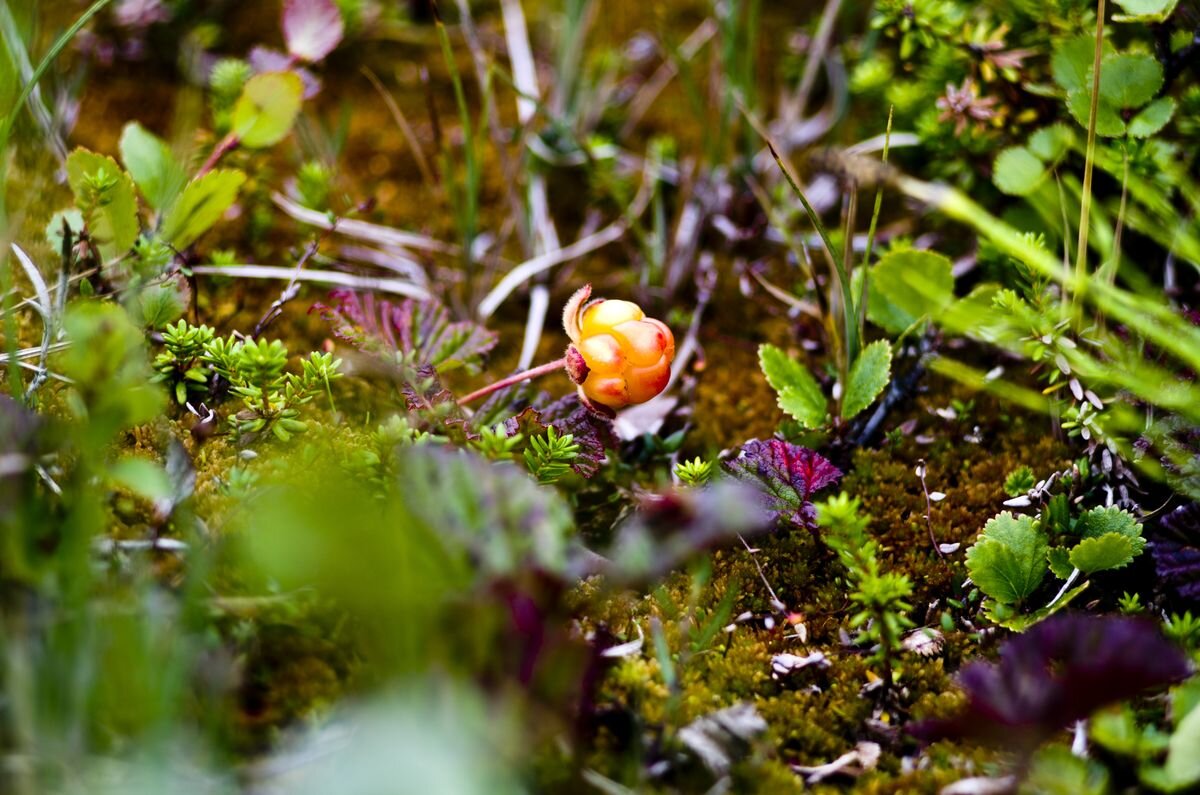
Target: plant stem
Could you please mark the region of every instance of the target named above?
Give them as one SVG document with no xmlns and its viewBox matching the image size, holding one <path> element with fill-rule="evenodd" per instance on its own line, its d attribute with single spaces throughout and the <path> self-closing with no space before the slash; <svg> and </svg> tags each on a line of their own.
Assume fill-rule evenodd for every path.
<svg viewBox="0 0 1200 795">
<path fill-rule="evenodd" d="M 1097 19 L 1093 65 L 1092 93 L 1089 114 L 1087 149 L 1081 201 L 1081 210 L 1076 257 L 1074 304 L 1077 310 L 1077 317 L 1082 317 L 1082 305 L 1079 300 L 1087 285 L 1086 278 L 1090 212 L 1092 193 L 1092 183 L 1095 155 L 1102 52 L 1103 47 L 1106 0 L 1098 0 Z"/>
<path fill-rule="evenodd" d="M 197 172 L 195 178 L 202 177 L 214 168 L 224 155 L 231 151 L 239 146 L 240 140 L 236 134 L 231 132 L 220 141 L 207 159 Z"/>
<path fill-rule="evenodd" d="M 509 376 L 473 392 L 458 400 L 459 406 L 465 406 L 477 400 L 509 386 L 566 368 L 566 358 L 564 357 Z"/>
</svg>

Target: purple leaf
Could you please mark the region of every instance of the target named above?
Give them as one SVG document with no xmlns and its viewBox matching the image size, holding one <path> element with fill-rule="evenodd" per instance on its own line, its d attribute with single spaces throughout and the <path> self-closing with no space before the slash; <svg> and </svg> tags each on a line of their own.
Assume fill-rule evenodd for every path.
<svg viewBox="0 0 1200 795">
<path fill-rule="evenodd" d="M 1029 753 L 1066 727 L 1105 706 L 1184 679 L 1192 672 L 1187 657 L 1161 635 L 1154 623 L 1137 618 L 1060 614 L 1044 621 L 1004 644 L 999 663 L 975 662 L 962 669 L 958 682 L 969 698 L 964 710 L 952 718 L 925 721 L 908 728 L 915 737 L 930 742 L 942 739 L 966 739 Z"/>
<path fill-rule="evenodd" d="M 1149 543 L 1160 581 L 1183 600 L 1193 603 L 1200 603 L 1200 504 L 1190 503 L 1173 510 L 1160 521 L 1161 530 Z"/>
<path fill-rule="evenodd" d="M 293 57 L 309 63 L 321 61 L 340 43 L 344 34 L 344 24 L 340 13 L 333 0 L 285 0 L 283 7 L 282 26 L 288 52 Z"/>
<path fill-rule="evenodd" d="M 769 508 L 785 520 L 810 528 L 815 527 L 815 511 L 810 498 L 818 491 L 836 482 L 842 475 L 839 469 L 815 451 L 777 439 L 764 441 L 752 440 L 743 445 L 738 457 L 726 463 L 726 468 L 738 478 L 756 486 L 767 496 Z"/>
<path fill-rule="evenodd" d="M 510 437 L 518 433 L 524 434 L 526 438 L 543 433 L 552 425 L 559 434 L 571 434 L 580 451 L 571 465 L 574 471 L 584 478 L 590 478 L 595 475 L 605 458 L 607 449 L 614 449 L 619 445 L 610 420 L 598 416 L 581 405 L 575 396 L 569 396 L 553 402 L 540 409 L 529 406 L 503 422 L 506 434 Z"/>
</svg>

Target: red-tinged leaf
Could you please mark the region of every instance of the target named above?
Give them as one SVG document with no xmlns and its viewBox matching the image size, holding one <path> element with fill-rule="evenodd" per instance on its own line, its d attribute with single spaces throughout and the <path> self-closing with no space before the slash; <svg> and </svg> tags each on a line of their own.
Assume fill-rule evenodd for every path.
<svg viewBox="0 0 1200 795">
<path fill-rule="evenodd" d="M 311 63 L 323 60 L 341 41 L 344 34 L 344 24 L 339 10 L 332 0 L 284 0 L 282 26 L 285 40 L 289 54 L 296 58 Z"/>
<path fill-rule="evenodd" d="M 777 439 L 764 441 L 752 440 L 744 444 L 737 458 L 726 463 L 726 468 L 738 478 L 754 485 L 767 496 L 769 507 L 785 520 L 810 528 L 815 527 L 816 514 L 810 498 L 820 490 L 836 482 L 842 475 L 841 471 L 821 455 L 812 450 Z"/>
<path fill-rule="evenodd" d="M 1101 708 L 1177 682 L 1191 675 L 1191 665 L 1183 652 L 1164 638 L 1153 622 L 1135 618 L 1059 613 L 1004 644 L 999 663 L 974 662 L 959 674 L 959 683 L 969 699 L 964 711 L 950 718 L 925 721 L 910 727 L 909 732 L 921 740 L 964 739 L 1029 753 L 1073 723 L 1086 718 Z"/>
</svg>

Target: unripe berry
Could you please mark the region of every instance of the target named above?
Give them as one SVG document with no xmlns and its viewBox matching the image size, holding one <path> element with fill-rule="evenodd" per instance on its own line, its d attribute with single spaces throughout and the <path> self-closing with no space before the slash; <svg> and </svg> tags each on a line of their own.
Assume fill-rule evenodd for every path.
<svg viewBox="0 0 1200 795">
<path fill-rule="evenodd" d="M 567 358 L 576 362 L 569 369 L 578 384 L 581 396 L 587 401 L 613 410 L 648 401 L 664 390 L 670 378 L 670 365 L 674 356 L 674 338 L 668 327 L 658 320 L 647 318 L 639 306 L 629 301 L 600 299 L 587 304 L 591 286 L 579 290 L 568 303 L 564 315 L 564 326 L 573 343 Z M 581 356 L 584 367 L 577 366 Z"/>
</svg>

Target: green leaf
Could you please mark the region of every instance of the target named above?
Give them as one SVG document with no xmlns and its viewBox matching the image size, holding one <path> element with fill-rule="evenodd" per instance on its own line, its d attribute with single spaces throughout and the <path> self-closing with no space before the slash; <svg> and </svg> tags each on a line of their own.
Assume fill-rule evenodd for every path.
<svg viewBox="0 0 1200 795">
<path fill-rule="evenodd" d="M 1128 125 L 1128 132 L 1132 137 L 1145 138 L 1154 135 L 1161 131 L 1172 118 L 1176 109 L 1176 102 L 1170 97 L 1163 97 L 1152 102 L 1140 111 L 1130 121 Z"/>
<path fill-rule="evenodd" d="M 66 167 L 68 182 L 75 197 L 76 205 L 83 213 L 89 233 L 97 243 L 101 253 L 106 261 L 126 254 L 134 244 L 140 231 L 137 213 L 136 195 L 133 182 L 112 158 L 77 147 L 67 158 Z M 98 197 L 93 185 L 100 180 L 109 183 Z"/>
<path fill-rule="evenodd" d="M 868 317 L 871 321 L 891 334 L 900 334 L 926 315 L 935 318 L 954 299 L 954 281 L 951 261 L 937 253 L 910 249 L 887 253 L 872 269 L 869 287 Z"/>
<path fill-rule="evenodd" d="M 85 228 L 85 222 L 82 214 L 78 209 L 72 208 L 55 212 L 47 224 L 45 232 L 47 240 L 56 254 L 61 252 L 63 240 L 63 231 L 62 224 L 65 219 L 74 239 L 77 239 L 78 234 Z"/>
<path fill-rule="evenodd" d="M 1048 172 L 1043 162 L 1028 147 L 1016 146 L 1001 151 L 995 160 L 993 170 L 993 180 L 997 188 L 1002 192 L 1010 195 L 1021 196 L 1029 195 L 1041 184 Z"/>
<path fill-rule="evenodd" d="M 1071 550 L 1069 558 L 1072 565 L 1085 574 L 1120 568 L 1129 564 L 1134 557 L 1133 544 L 1129 538 L 1118 533 L 1110 533 L 1097 537 L 1084 539 Z"/>
<path fill-rule="evenodd" d="M 1049 746 L 1039 751 L 1035 756 L 1028 775 L 1021 788 L 1021 792 L 1035 792 L 1041 795 L 1105 795 L 1110 789 L 1108 771 L 1103 764 L 1089 759 L 1077 757 L 1066 746 Z"/>
<path fill-rule="evenodd" d="M 147 328 L 160 329 L 183 316 L 187 307 L 187 301 L 184 294 L 186 283 L 182 285 L 172 281 L 147 285 L 139 291 L 131 307 L 133 315 Z"/>
<path fill-rule="evenodd" d="M 1065 547 L 1051 547 L 1047 553 L 1047 559 L 1051 572 L 1058 578 L 1063 580 L 1068 579 L 1073 572 L 1075 568 L 1070 561 L 1070 551 Z"/>
<path fill-rule="evenodd" d="M 1084 538 L 1096 538 L 1111 533 L 1117 533 L 1130 539 L 1135 557 L 1144 550 L 1146 542 L 1141 533 L 1141 526 L 1132 514 L 1116 506 L 1097 507 L 1084 512 L 1075 522 L 1074 531 Z"/>
<path fill-rule="evenodd" d="M 1048 545 L 1047 537 L 1028 516 L 1015 516 L 1010 512 L 1004 512 L 988 521 L 979 539 L 967 552 L 967 568 L 973 582 L 986 594 L 1002 604 L 1018 603 L 1034 592 L 1044 577 L 1047 569 L 1046 556 Z"/>
<path fill-rule="evenodd" d="M 119 144 L 122 160 L 149 206 L 160 212 L 170 205 L 186 182 L 186 174 L 166 143 L 134 121 L 125 126 Z"/>
<path fill-rule="evenodd" d="M 1200 781 L 1200 753 L 1196 753 L 1200 745 L 1200 710 L 1192 709 L 1178 725 L 1170 740 L 1167 760 L 1164 769 L 1169 780 L 1181 786 L 1190 786 Z"/>
<path fill-rule="evenodd" d="M 112 481 L 143 498 L 154 501 L 169 500 L 172 495 L 171 482 L 162 466 L 148 459 L 137 457 L 120 459 L 109 469 L 109 475 Z"/>
<path fill-rule="evenodd" d="M 1052 56 L 1051 69 L 1054 80 L 1067 92 L 1091 87 L 1090 74 L 1094 63 L 1095 37 L 1089 33 L 1085 33 L 1061 43 Z M 1102 52 L 1106 54 L 1112 53 L 1116 50 L 1106 38 Z"/>
<path fill-rule="evenodd" d="M 885 340 L 878 340 L 864 348 L 850 369 L 842 404 L 842 419 L 849 419 L 855 416 L 870 405 L 889 383 L 892 355 L 890 344 Z"/>
<path fill-rule="evenodd" d="M 246 181 L 246 175 L 239 170 L 218 169 L 190 182 L 164 219 L 161 232 L 163 240 L 180 249 L 186 248 L 219 220 L 233 203 L 241 186 Z"/>
<path fill-rule="evenodd" d="M 776 392 L 779 407 L 806 428 L 817 428 L 824 424 L 827 413 L 827 401 L 814 377 L 803 365 L 787 356 L 779 347 L 764 343 L 759 349 L 760 366 L 768 382 Z"/>
<path fill-rule="evenodd" d="M 1069 151 L 1074 135 L 1070 128 L 1064 124 L 1058 123 L 1039 129 L 1031 135 L 1028 144 L 1029 149 L 1033 154 L 1046 163 L 1053 163 L 1059 160 Z"/>
<path fill-rule="evenodd" d="M 1120 53 L 1104 56 L 1101 65 L 1100 97 L 1117 108 L 1126 109 L 1141 107 L 1154 98 L 1162 87 L 1164 80 L 1163 68 L 1157 59 L 1150 55 L 1139 53 Z"/>
<path fill-rule="evenodd" d="M 1125 135 L 1127 128 L 1119 110 L 1101 97 L 1097 107 L 1096 131 L 1098 136 L 1107 137 L 1121 137 Z M 1088 128 L 1090 117 L 1090 89 L 1077 89 L 1071 91 L 1068 96 L 1068 108 L 1071 114 L 1082 127 Z"/>
<path fill-rule="evenodd" d="M 1090 586 L 1090 582 L 1086 582 L 1070 590 L 1052 604 L 1030 613 L 1016 613 L 1011 606 L 1000 604 L 992 600 L 985 600 L 984 607 L 984 612 L 987 618 L 997 625 L 1015 632 L 1023 632 L 1040 622 L 1068 607 L 1075 598 Z"/>
<path fill-rule="evenodd" d="M 1179 0 L 1116 0 L 1117 4 L 1124 10 L 1125 14 L 1113 14 L 1113 20 L 1119 22 L 1160 23 L 1166 20 L 1174 12 Z"/>
<path fill-rule="evenodd" d="M 303 96 L 303 83 L 298 76 L 290 72 L 270 72 L 253 76 L 245 85 L 232 111 L 232 130 L 241 145 L 250 148 L 261 148 L 271 146 L 281 140 L 290 130 L 300 110 Z"/>
</svg>

